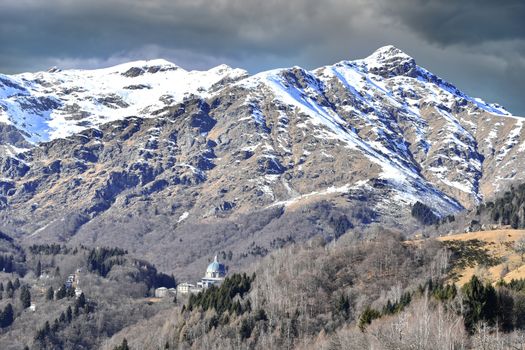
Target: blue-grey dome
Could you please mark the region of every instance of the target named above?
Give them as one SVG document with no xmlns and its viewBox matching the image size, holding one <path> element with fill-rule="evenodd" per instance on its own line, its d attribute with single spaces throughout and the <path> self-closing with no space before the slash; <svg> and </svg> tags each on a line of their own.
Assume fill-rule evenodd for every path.
<svg viewBox="0 0 525 350">
<path fill-rule="evenodd" d="M 216 255 L 215 258 L 213 262 L 209 264 L 206 271 L 206 275 L 211 276 L 217 275 L 217 277 L 221 277 L 225 275 L 226 270 L 224 264 L 219 263 Z"/>
</svg>

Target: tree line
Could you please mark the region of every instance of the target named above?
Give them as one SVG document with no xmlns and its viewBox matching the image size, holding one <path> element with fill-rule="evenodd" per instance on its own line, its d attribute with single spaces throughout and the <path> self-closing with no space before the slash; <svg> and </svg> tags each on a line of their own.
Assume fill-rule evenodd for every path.
<svg viewBox="0 0 525 350">
<path fill-rule="evenodd" d="M 525 228 L 525 184 L 520 184 L 516 186 L 514 184 L 500 196 L 493 201 L 486 202 L 477 208 L 477 214 L 488 216 L 492 222 L 502 225 L 510 225 L 513 229 Z"/>
</svg>

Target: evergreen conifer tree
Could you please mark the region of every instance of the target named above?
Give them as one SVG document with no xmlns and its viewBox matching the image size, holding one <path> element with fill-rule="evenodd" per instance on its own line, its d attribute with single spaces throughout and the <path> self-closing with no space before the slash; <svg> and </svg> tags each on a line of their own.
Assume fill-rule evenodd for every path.
<svg viewBox="0 0 525 350">
<path fill-rule="evenodd" d="M 51 286 L 47 289 L 46 294 L 46 300 L 53 300 L 54 296 L 54 291 L 52 286 Z"/>
<path fill-rule="evenodd" d="M 73 312 L 72 311 L 71 306 L 68 306 L 66 313 L 66 319 L 68 323 L 72 321 L 73 316 Z"/>
<path fill-rule="evenodd" d="M 42 272 L 41 261 L 39 260 L 36 267 L 35 273 L 37 278 L 39 278 L 41 276 Z"/>
<path fill-rule="evenodd" d="M 21 299 L 22 306 L 24 309 L 30 307 L 31 303 L 31 295 L 29 289 L 25 284 L 24 286 L 22 286 L 20 294 L 20 301 Z"/>
<path fill-rule="evenodd" d="M 0 314 L 0 327 L 4 328 L 10 326 L 14 320 L 14 311 L 12 306 L 9 302 Z"/>
<path fill-rule="evenodd" d="M 128 345 L 127 340 L 128 339 L 124 338 L 121 344 L 121 345 L 115 347 L 114 350 L 130 350 L 129 346 Z"/>
</svg>

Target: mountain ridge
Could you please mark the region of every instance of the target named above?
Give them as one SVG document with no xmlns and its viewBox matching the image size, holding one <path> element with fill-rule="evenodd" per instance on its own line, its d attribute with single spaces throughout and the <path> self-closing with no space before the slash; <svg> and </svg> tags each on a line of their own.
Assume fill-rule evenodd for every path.
<svg viewBox="0 0 525 350">
<path fill-rule="evenodd" d="M 78 69 L 62 70 L 56 67 L 51 68 L 47 71 L 9 75 L 0 74 L 0 83 L 3 88 L 0 97 L 4 100 L 13 96 L 18 97 L 25 96 L 31 88 L 35 88 L 39 84 L 45 87 L 50 84 L 71 83 L 71 79 L 79 78 L 79 75 L 85 75 L 84 81 L 92 79 L 99 83 L 96 78 L 100 75 L 110 75 L 103 78 L 110 80 L 112 75 L 119 75 L 129 78 L 133 78 L 148 74 L 162 72 L 177 71 L 189 74 L 188 79 L 210 79 L 212 83 L 204 81 L 209 87 L 225 78 L 238 79 L 252 78 L 247 71 L 222 64 L 205 71 L 192 70 L 188 71 L 173 63 L 164 59 L 152 59 L 127 62 L 108 67 L 88 70 Z M 472 101 L 476 100 L 480 107 L 490 109 L 491 112 L 504 115 L 511 115 L 499 105 L 487 104 L 479 99 L 472 99 L 452 85 L 417 65 L 415 59 L 390 44 L 378 49 L 365 59 L 349 60 L 344 60 L 334 64 L 333 66 L 346 64 L 356 66 L 360 69 L 373 74 L 391 78 L 402 75 L 417 78 L 431 79 L 449 89 L 453 90 L 462 97 L 467 97 Z M 8 107 L 4 101 L 0 122 L 10 124 L 17 124 L 17 122 L 9 119 Z M 181 90 L 183 95 L 198 93 L 193 86 L 186 87 L 174 86 L 171 91 Z M 309 72 L 298 66 L 288 68 L 275 69 L 255 74 L 254 76 L 293 69 Z M 120 89 L 148 89 L 148 85 L 129 85 L 121 84 Z M 47 101 L 49 109 L 56 109 L 57 102 L 51 100 Z M 68 136 L 83 129 L 77 129 L 63 135 L 59 134 L 52 138 Z M 75 92 L 78 87 L 68 90 L 66 85 L 65 93 Z M 324 66 L 312 70 L 312 72 L 321 70 L 332 66 Z M 49 90 L 39 91 L 39 95 L 50 94 Z M 50 140 L 43 138 L 35 140 L 36 143 Z M 132 114 L 118 116 L 122 118 L 134 115 Z M 182 97 L 178 96 L 177 102 L 182 102 Z M 66 79 L 59 76 L 65 75 Z M 214 80 L 213 74 L 217 76 Z M 48 83 L 45 78 L 50 79 Z"/>
<path fill-rule="evenodd" d="M 406 224 L 409 232 L 419 224 L 410 220 L 410 207 L 419 200 L 441 217 L 475 206 L 505 183 L 523 178 L 519 160 L 525 150 L 525 134 L 522 130 L 523 119 L 511 115 L 501 106 L 473 98 L 415 63 L 415 59 L 393 46 L 385 46 L 362 60 L 346 61 L 308 71 L 299 67 L 276 69 L 253 75 L 222 65 L 203 72 L 186 70 L 166 61 L 139 61 L 93 71 L 58 71 L 17 75 L 15 80 L 0 75 L 0 126 L 1 146 L 0 217 L 15 234 L 27 240 L 58 240 L 122 245 L 143 255 L 153 246 L 162 245 L 162 253 L 174 248 L 181 256 L 171 261 L 154 253 L 147 258 L 165 270 L 184 269 L 215 251 L 233 249 L 239 264 L 275 248 L 275 241 L 302 240 L 319 234 L 330 240 L 342 233 L 338 231 L 379 222 L 398 227 Z"/>
</svg>

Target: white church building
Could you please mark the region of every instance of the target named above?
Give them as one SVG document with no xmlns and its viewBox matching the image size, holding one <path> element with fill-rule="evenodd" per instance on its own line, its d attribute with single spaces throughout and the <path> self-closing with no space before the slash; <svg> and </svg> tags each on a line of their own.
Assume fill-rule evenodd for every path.
<svg viewBox="0 0 525 350">
<path fill-rule="evenodd" d="M 209 264 L 206 270 L 205 275 L 199 282 L 195 285 L 188 283 L 182 283 L 177 286 L 177 294 L 197 293 L 213 285 L 217 286 L 221 285 L 225 278 L 227 273 L 227 269 L 225 265 L 219 262 L 216 255 L 213 262 Z"/>
</svg>

